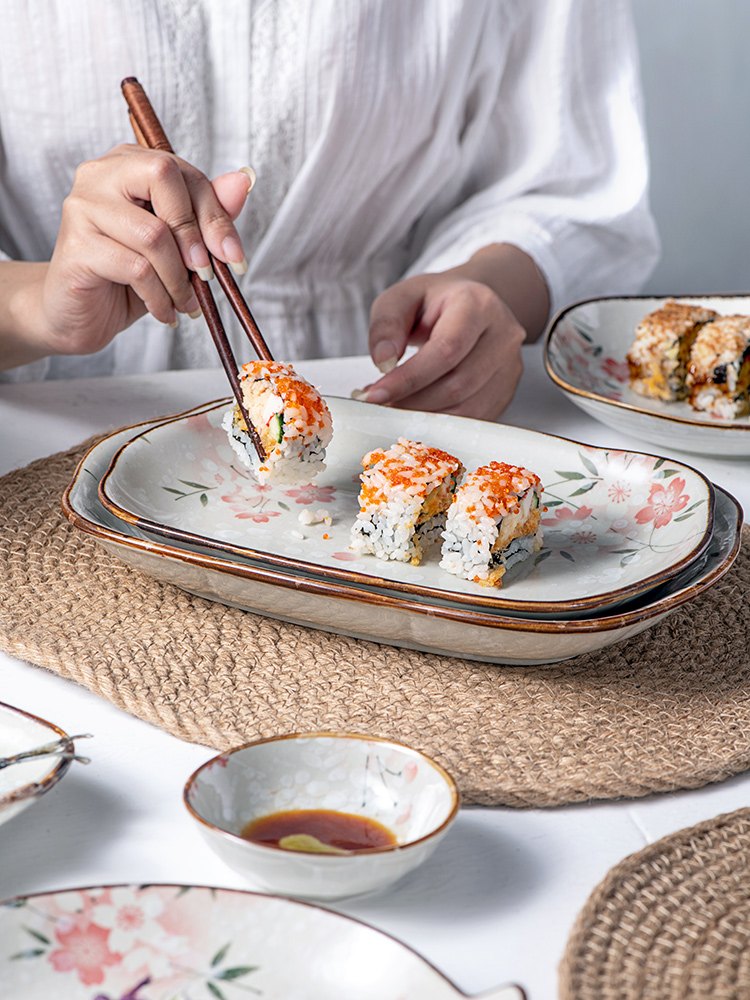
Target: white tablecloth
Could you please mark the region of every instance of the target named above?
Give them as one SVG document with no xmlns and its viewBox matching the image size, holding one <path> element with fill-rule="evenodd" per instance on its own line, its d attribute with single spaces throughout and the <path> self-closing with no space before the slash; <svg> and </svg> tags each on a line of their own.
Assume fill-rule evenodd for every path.
<svg viewBox="0 0 750 1000">
<path fill-rule="evenodd" d="M 522 984 L 531 1000 L 555 1000 L 557 965 L 576 914 L 596 884 L 622 858 L 665 834 L 747 804 L 750 799 L 750 774 L 696 791 L 550 810 L 464 809 L 447 838 L 428 862 L 389 891 L 335 904 L 334 908 L 383 929 L 417 950 L 469 995 L 510 980 Z M 184 781 L 213 751 L 186 743 L 120 711 L 83 688 L 39 668 L 0 654 L 0 700 L 50 720 L 69 733 L 94 733 L 79 749 L 91 757 L 89 766 L 75 765 L 55 789 L 0 829 L 0 899 L 40 891 L 123 882 L 164 882 L 254 888 L 213 856 L 181 804 Z M 228 394 L 223 372 L 215 370 L 0 387 L 0 473 L 76 444 L 93 434 L 154 416 L 173 413 Z M 525 348 L 526 371 L 516 399 L 503 421 L 594 444 L 653 452 L 657 448 L 598 424 L 568 401 L 545 377 L 539 345 Z M 326 393 L 343 395 L 373 379 L 375 372 L 366 358 L 300 363 L 297 367 Z M 746 461 L 679 455 L 736 496 L 750 511 L 750 464 Z"/>
</svg>

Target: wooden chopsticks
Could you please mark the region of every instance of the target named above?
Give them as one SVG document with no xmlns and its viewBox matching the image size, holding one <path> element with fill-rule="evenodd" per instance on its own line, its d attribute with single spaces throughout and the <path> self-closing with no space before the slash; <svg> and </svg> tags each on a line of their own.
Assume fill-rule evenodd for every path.
<svg viewBox="0 0 750 1000">
<path fill-rule="evenodd" d="M 213 339 L 236 401 L 256 451 L 261 461 L 265 460 L 266 454 L 257 432 L 246 411 L 236 363 L 217 307 L 209 285 L 194 272 L 189 271 L 192 284 Z M 122 81 L 121 88 L 129 109 L 132 128 L 139 144 L 148 148 L 174 153 L 165 133 L 144 90 L 136 78 L 128 77 Z M 209 254 L 210 262 L 227 297 L 243 329 L 261 358 L 272 361 L 272 355 L 236 283 L 229 267 Z"/>
</svg>

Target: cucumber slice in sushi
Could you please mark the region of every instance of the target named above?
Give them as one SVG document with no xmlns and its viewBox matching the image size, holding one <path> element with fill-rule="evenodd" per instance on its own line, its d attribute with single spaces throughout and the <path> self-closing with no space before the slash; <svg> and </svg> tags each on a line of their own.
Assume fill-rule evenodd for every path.
<svg viewBox="0 0 750 1000">
<path fill-rule="evenodd" d="M 325 466 L 325 451 L 332 438 L 332 423 L 329 409 L 317 390 L 289 365 L 270 361 L 257 361 L 243 365 L 238 374 L 243 391 L 243 401 L 249 417 L 259 436 L 266 455 L 264 462 L 259 460 L 246 426 L 236 404 L 227 411 L 222 422 L 230 443 L 243 465 L 252 470 L 261 483 L 291 483 L 310 482 Z"/>
</svg>

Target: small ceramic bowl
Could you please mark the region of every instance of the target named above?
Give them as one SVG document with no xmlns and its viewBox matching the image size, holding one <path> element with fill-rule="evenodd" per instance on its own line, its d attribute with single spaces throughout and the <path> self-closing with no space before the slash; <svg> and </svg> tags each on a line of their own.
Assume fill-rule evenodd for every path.
<svg viewBox="0 0 750 1000">
<path fill-rule="evenodd" d="M 15 816 L 56 785 L 71 766 L 71 754 L 62 752 L 58 754 L 33 758 L 0 769 L 0 825 Z M 54 724 L 10 705 L 0 702 L 0 758 L 10 757 L 23 752 L 29 751 L 58 739 L 68 739 L 67 734 Z"/>
<path fill-rule="evenodd" d="M 391 884 L 424 861 L 434 850 L 459 812 L 458 787 L 445 770 L 420 752 L 387 740 L 356 735 L 322 732 L 275 737 L 247 744 L 213 758 L 198 769 L 185 784 L 184 801 L 208 843 L 224 861 L 264 892 L 311 899 L 336 899 L 368 892 Z M 253 842 L 240 835 L 250 822 L 270 814 L 292 810 L 328 810 L 360 816 L 385 826 L 395 837 L 396 844 L 339 854 L 315 853 Z"/>
</svg>

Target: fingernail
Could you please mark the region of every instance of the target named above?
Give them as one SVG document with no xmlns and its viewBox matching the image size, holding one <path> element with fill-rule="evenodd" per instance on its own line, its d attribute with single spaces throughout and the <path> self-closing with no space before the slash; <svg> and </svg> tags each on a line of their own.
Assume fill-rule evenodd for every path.
<svg viewBox="0 0 750 1000">
<path fill-rule="evenodd" d="M 398 359 L 395 354 L 385 360 L 378 363 L 377 367 L 382 374 L 387 374 L 395 369 L 398 363 Z"/>
<path fill-rule="evenodd" d="M 250 167 L 241 167 L 238 172 L 245 174 L 249 180 L 249 185 L 247 189 L 247 194 L 249 194 L 256 182 L 256 174 L 254 170 Z"/>
<path fill-rule="evenodd" d="M 235 274 L 240 275 L 245 274 L 248 270 L 248 263 L 241 246 L 238 240 L 233 237 L 227 237 L 222 244 L 222 248 L 229 264 Z"/>
<path fill-rule="evenodd" d="M 175 318 L 169 321 L 168 321 L 166 325 L 171 328 L 174 329 L 178 327 L 178 320 Z"/>
<path fill-rule="evenodd" d="M 390 395 L 384 388 L 373 389 L 353 390 L 350 395 L 352 399 L 369 403 L 379 404 L 383 404 L 389 401 Z"/>
<path fill-rule="evenodd" d="M 371 389 L 367 394 L 366 401 L 373 404 L 382 404 L 387 403 L 390 399 L 390 394 L 387 390 L 380 388 Z"/>
<path fill-rule="evenodd" d="M 396 345 L 390 341 L 386 340 L 378 343 L 375 347 L 373 353 L 373 361 L 381 373 L 386 374 L 393 370 L 398 365 L 398 357 Z"/>
<path fill-rule="evenodd" d="M 202 315 L 202 311 L 199 307 L 198 309 L 192 311 L 188 313 L 189 317 L 194 320 L 199 319 Z"/>
<path fill-rule="evenodd" d="M 203 281 L 209 281 L 213 279 L 214 275 L 207 251 L 203 245 L 196 243 L 191 247 L 189 256 L 192 269 L 194 270 Z"/>
</svg>

